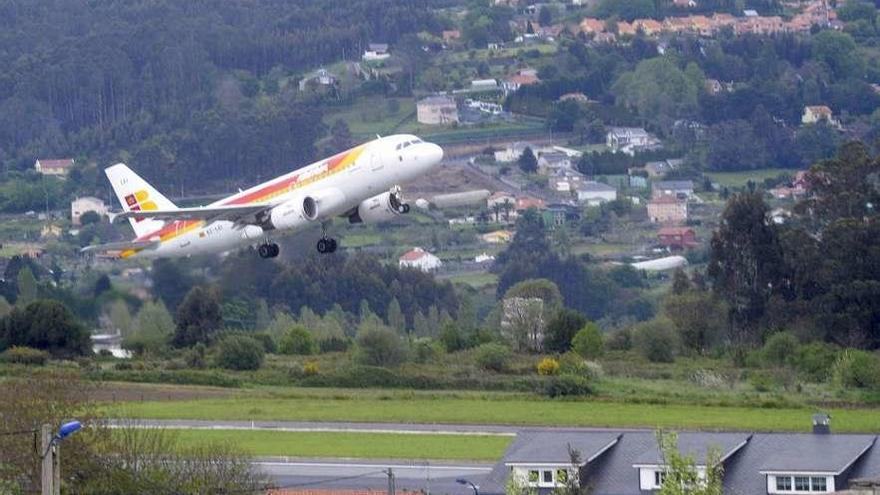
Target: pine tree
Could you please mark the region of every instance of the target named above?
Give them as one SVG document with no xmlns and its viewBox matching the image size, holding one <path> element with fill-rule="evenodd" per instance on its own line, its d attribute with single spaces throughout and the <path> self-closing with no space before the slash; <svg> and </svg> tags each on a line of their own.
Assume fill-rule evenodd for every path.
<svg viewBox="0 0 880 495">
<path fill-rule="evenodd" d="M 16 305 L 23 308 L 37 299 L 38 292 L 37 285 L 37 281 L 29 267 L 25 266 L 19 272 L 17 278 L 18 296 L 16 300 Z"/>
<path fill-rule="evenodd" d="M 389 326 L 402 335 L 406 333 L 406 321 L 397 298 L 395 296 L 389 304 L 387 312 L 388 314 L 387 322 Z"/>
<path fill-rule="evenodd" d="M 534 153 L 530 147 L 526 147 L 523 152 L 518 161 L 518 165 L 523 172 L 529 174 L 537 172 L 538 167 L 538 163 Z"/>
</svg>

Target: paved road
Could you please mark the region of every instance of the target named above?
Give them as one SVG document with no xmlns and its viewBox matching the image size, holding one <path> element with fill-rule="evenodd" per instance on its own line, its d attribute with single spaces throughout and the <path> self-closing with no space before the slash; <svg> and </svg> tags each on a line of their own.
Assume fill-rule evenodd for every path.
<svg viewBox="0 0 880 495">
<path fill-rule="evenodd" d="M 455 495 L 471 495 L 471 489 L 456 483 L 455 479 L 464 478 L 479 485 L 491 471 L 492 464 L 456 463 L 452 464 L 424 462 L 407 463 L 398 461 L 358 460 L 320 460 L 316 459 L 286 462 L 270 461 L 255 461 L 255 465 L 270 476 L 278 487 L 289 488 L 335 488 L 385 490 L 388 485 L 387 469 L 392 470 L 397 490 L 433 492 Z"/>
</svg>

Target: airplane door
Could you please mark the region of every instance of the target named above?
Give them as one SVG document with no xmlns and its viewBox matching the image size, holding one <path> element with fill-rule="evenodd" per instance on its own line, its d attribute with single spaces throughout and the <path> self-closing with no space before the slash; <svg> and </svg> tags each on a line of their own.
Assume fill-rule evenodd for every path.
<svg viewBox="0 0 880 495">
<path fill-rule="evenodd" d="M 383 169 L 384 167 L 383 161 L 381 159 L 376 153 L 372 153 L 371 156 L 370 167 L 372 172 L 377 172 Z"/>
</svg>

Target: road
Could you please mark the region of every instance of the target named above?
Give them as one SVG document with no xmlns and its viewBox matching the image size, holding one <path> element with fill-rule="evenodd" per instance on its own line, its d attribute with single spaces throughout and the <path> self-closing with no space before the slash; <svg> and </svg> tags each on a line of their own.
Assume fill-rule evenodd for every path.
<svg viewBox="0 0 880 495">
<path fill-rule="evenodd" d="M 470 495 L 472 490 L 459 484 L 454 480 L 462 478 L 469 480 L 478 485 L 483 481 L 492 469 L 492 464 L 454 463 L 456 464 L 426 462 L 412 463 L 404 463 L 399 461 L 351 460 L 327 460 L 312 459 L 287 462 L 256 460 L 255 465 L 269 476 L 278 488 L 349 489 L 385 490 L 388 486 L 388 470 L 390 469 L 394 477 L 396 490 L 401 491 L 418 491 L 443 493 L 453 495 Z"/>
</svg>

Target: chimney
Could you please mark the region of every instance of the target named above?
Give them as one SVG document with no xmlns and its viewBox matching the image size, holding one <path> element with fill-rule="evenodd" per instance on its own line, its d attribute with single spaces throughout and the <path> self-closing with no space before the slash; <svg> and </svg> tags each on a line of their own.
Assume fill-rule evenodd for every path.
<svg viewBox="0 0 880 495">
<path fill-rule="evenodd" d="M 825 413 L 817 413 L 812 416 L 813 434 L 831 434 L 830 423 L 831 416 Z"/>
</svg>

